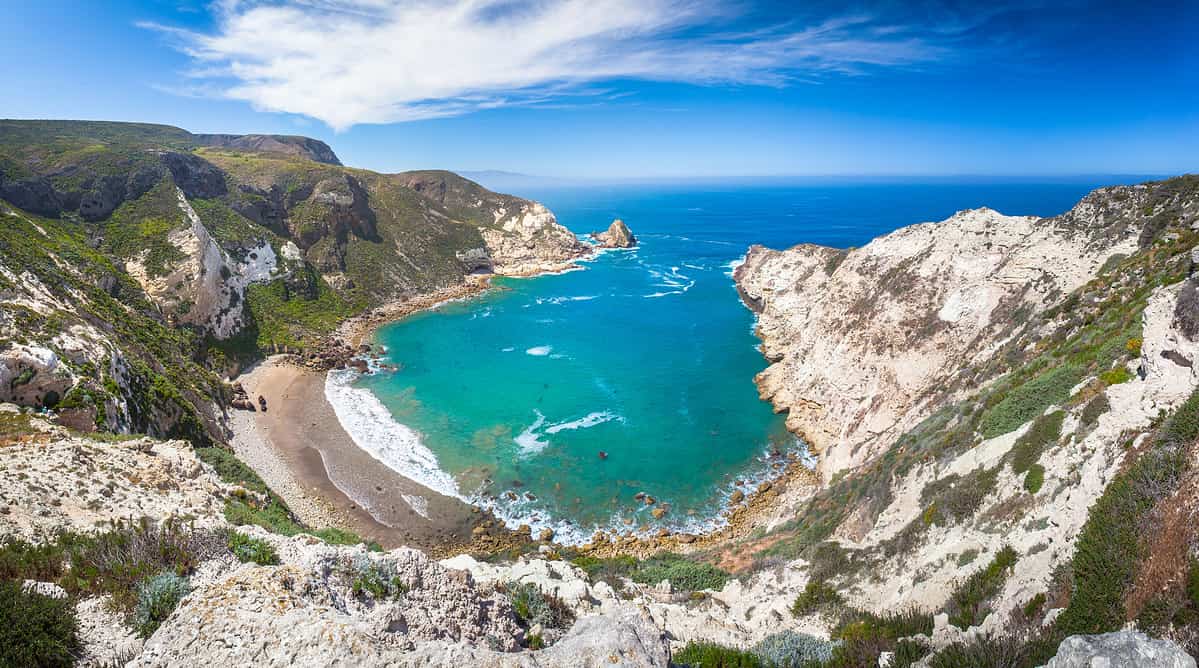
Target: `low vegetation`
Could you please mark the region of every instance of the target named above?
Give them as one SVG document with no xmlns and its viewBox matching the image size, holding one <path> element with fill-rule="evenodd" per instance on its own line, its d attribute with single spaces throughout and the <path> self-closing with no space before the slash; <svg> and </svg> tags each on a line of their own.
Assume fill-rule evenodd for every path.
<svg viewBox="0 0 1199 668">
<path fill-rule="evenodd" d="M 73 666 L 79 649 L 78 633 L 73 601 L 69 599 L 56 599 L 26 590 L 20 581 L 0 579 L 0 665 L 15 667 L 35 666 L 53 668 Z"/>
<path fill-rule="evenodd" d="M 527 629 L 537 626 L 547 629 L 566 629 L 574 622 L 574 615 L 570 608 L 555 596 L 541 592 L 537 585 L 530 583 L 506 583 L 502 588 L 512 605 L 516 616 Z"/>
<path fill-rule="evenodd" d="M 133 616 L 134 627 L 143 638 L 149 637 L 175 609 L 184 596 L 190 592 L 190 586 L 187 579 L 171 571 L 164 571 L 139 583 L 136 590 L 137 600 Z"/>
<path fill-rule="evenodd" d="M 729 573 L 710 564 L 701 562 L 674 553 L 664 552 L 640 561 L 628 556 L 601 558 L 585 555 L 574 558 L 572 563 L 587 573 L 592 581 L 606 581 L 620 589 L 619 578 L 625 578 L 641 584 L 654 585 L 668 579 L 674 589 L 684 591 L 721 590 L 730 577 Z"/>
<path fill-rule="evenodd" d="M 946 607 L 950 623 L 964 630 L 982 623 L 989 613 L 988 602 L 999 593 L 1019 557 L 1011 547 L 1005 547 L 1000 550 L 986 567 L 970 576 L 955 589 Z"/>
<path fill-rule="evenodd" d="M 227 546 L 237 559 L 244 563 L 251 562 L 261 565 L 274 565 L 279 563 L 278 555 L 270 543 L 264 540 L 250 537 L 235 531 L 230 531 Z"/>
</svg>

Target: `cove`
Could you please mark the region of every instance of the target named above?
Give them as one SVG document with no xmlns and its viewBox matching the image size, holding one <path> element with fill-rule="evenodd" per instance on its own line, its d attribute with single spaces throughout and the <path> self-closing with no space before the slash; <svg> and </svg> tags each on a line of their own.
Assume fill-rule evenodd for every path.
<svg viewBox="0 0 1199 668">
<path fill-rule="evenodd" d="M 382 327 L 374 336 L 398 371 L 363 376 L 353 386 L 369 391 L 432 455 L 439 481 L 450 479 L 461 497 L 492 506 L 511 526 L 552 527 L 561 540 L 583 543 L 597 528 L 699 531 L 713 526 L 738 480 L 746 491 L 771 470 L 770 454 L 805 449 L 757 393 L 752 377 L 766 366 L 753 335 L 753 314 L 740 302 L 731 277 L 732 268 L 752 242 L 781 248 L 803 241 L 846 247 L 913 222 L 942 219 L 959 209 L 987 204 L 1011 213 L 1052 214 L 1067 207 L 1088 185 L 858 183 L 694 188 L 689 186 L 564 189 L 535 193 L 575 233 L 604 229 L 613 217 L 623 217 L 641 242 L 637 249 L 604 252 L 577 271 L 531 279 L 496 279 L 497 289 L 470 300 L 450 303 Z M 657 501 L 651 506 L 636 498 L 641 492 Z M 659 518 L 653 510 L 670 508 Z"/>
</svg>

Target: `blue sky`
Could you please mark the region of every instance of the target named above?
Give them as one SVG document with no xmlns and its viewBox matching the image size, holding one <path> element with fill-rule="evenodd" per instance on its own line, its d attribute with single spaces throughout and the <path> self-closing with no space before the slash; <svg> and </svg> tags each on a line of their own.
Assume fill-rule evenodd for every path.
<svg viewBox="0 0 1199 668">
<path fill-rule="evenodd" d="M 6 2 L 0 66 L 8 92 L 0 108 L 3 117 L 133 120 L 173 124 L 197 132 L 266 132 L 310 135 L 329 141 L 345 163 L 386 172 L 417 168 L 495 169 L 566 178 L 619 178 L 742 175 L 1052 175 L 1109 173 L 1170 174 L 1199 169 L 1199 2 L 1052 3 L 1018 2 L 757 3 L 741 0 L 307 0 L 287 3 L 255 0 L 106 2 Z"/>
</svg>

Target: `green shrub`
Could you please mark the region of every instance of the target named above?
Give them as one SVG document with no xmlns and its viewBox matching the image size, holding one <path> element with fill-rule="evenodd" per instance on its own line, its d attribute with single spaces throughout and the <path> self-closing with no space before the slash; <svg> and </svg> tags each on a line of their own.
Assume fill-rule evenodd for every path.
<svg viewBox="0 0 1199 668">
<path fill-rule="evenodd" d="M 1042 609 L 1047 599 L 1045 593 L 1041 592 L 1032 597 L 1022 608 L 1025 617 L 1031 619 L 1035 617 Z"/>
<path fill-rule="evenodd" d="M 944 648 L 931 657 L 928 665 L 932 668 L 1016 668 L 1026 665 L 1028 650 L 1024 642 L 1017 638 L 1009 636 L 976 636 L 964 642 L 959 642 Z"/>
<path fill-rule="evenodd" d="M 532 583 L 509 583 L 503 587 L 516 615 L 521 622 L 529 627 L 539 625 L 545 628 L 563 629 L 569 627 L 573 621 L 574 615 L 566 605 L 557 597 L 542 593 L 538 586 Z"/>
<path fill-rule="evenodd" d="M 1012 568 L 1018 559 L 1018 554 L 1011 548 L 1005 545 L 985 568 L 973 574 L 960 584 L 951 596 L 946 608 L 950 623 L 964 630 L 982 623 L 989 612 L 986 603 L 1000 591 Z"/>
<path fill-rule="evenodd" d="M 1028 470 L 1023 481 L 1024 488 L 1031 494 L 1035 494 L 1043 487 L 1045 470 L 1043 466 L 1039 464 L 1034 464 Z"/>
<path fill-rule="evenodd" d="M 25 591 L 21 581 L 0 581 L 0 665 L 13 667 L 42 666 L 49 668 L 73 666 L 79 649 L 74 604 L 71 599 L 57 599 Z"/>
<path fill-rule="evenodd" d="M 989 469 L 977 468 L 963 476 L 952 474 L 928 483 L 921 492 L 921 502 L 926 508 L 922 517 L 925 524 L 947 525 L 957 523 L 969 518 L 977 512 L 985 498 L 995 489 L 999 471 L 999 466 Z"/>
<path fill-rule="evenodd" d="M 69 538 L 65 550 L 69 564 L 61 583 L 68 591 L 93 595 L 110 594 L 116 609 L 128 612 L 138 603 L 139 589 L 145 581 L 164 571 L 183 576 L 192 573 L 200 561 L 212 553 L 213 545 L 223 547 L 223 541 L 212 533 L 195 531 L 189 526 L 177 520 L 169 520 L 159 523 L 144 519 L 138 523 L 119 525 L 112 531 L 94 536 Z"/>
<path fill-rule="evenodd" d="M 367 541 L 357 534 L 350 531 L 334 527 L 328 527 L 313 531 L 304 531 L 314 536 L 331 545 L 351 545 L 366 544 L 368 550 L 375 552 L 379 552 L 383 551 L 381 546 L 375 541 Z"/>
<path fill-rule="evenodd" d="M 1199 435 L 1199 391 L 1195 391 L 1159 429 L 1153 446 L 1115 477 L 1091 508 L 1076 545 L 1072 566 L 1073 586 L 1069 605 L 1058 618 L 1055 627 L 1056 639 L 1075 634 L 1094 634 L 1117 630 L 1125 624 L 1124 594 L 1134 576 L 1143 551 L 1141 540 L 1145 519 L 1160 500 L 1174 493 L 1188 465 L 1187 448 Z"/>
<path fill-rule="evenodd" d="M 133 619 L 135 628 L 142 637 L 148 638 L 175 609 L 182 598 L 188 594 L 190 589 L 187 579 L 169 571 L 164 571 L 142 582 L 137 588 L 137 600 Z"/>
<path fill-rule="evenodd" d="M 721 590 L 729 578 L 727 572 L 710 564 L 697 562 L 673 553 L 661 553 L 640 562 L 631 573 L 631 579 L 638 583 L 653 585 L 668 579 L 674 589 L 683 591 L 714 590 Z"/>
<path fill-rule="evenodd" d="M 812 664 L 821 664 L 830 660 L 835 649 L 841 645 L 841 641 L 831 641 L 795 631 L 788 630 L 768 636 L 753 647 L 752 653 L 757 656 L 763 665 L 772 668 L 806 668 Z"/>
<path fill-rule="evenodd" d="M 1099 375 L 1099 379 L 1107 386 L 1116 385 L 1127 382 L 1133 378 L 1134 374 L 1125 366 L 1120 366 L 1104 372 Z"/>
<path fill-rule="evenodd" d="M 40 544 L 33 544 L 17 538 L 7 538 L 0 546 L 0 580 L 21 580 L 28 579 L 42 581 L 56 581 L 61 574 L 64 555 L 63 548 L 58 541 Z"/>
<path fill-rule="evenodd" d="M 932 615 L 912 608 L 881 616 L 853 609 L 833 632 L 833 637 L 842 640 L 843 644 L 835 648 L 832 659 L 824 668 L 872 668 L 877 665 L 882 652 L 896 652 L 896 661 L 892 665 L 897 667 L 910 665 L 929 652 L 923 644 L 903 639 L 918 634 L 931 635 L 933 626 Z"/>
<path fill-rule="evenodd" d="M 1020 474 L 1027 471 L 1036 464 L 1046 448 L 1057 442 L 1060 437 L 1065 411 L 1058 410 L 1046 415 L 1040 416 L 1034 420 L 1028 431 L 1019 438 L 1013 446 L 1011 463 L 1013 471 Z"/>
<path fill-rule="evenodd" d="M 1006 395 L 984 413 L 980 422 L 980 430 L 984 438 L 992 438 L 1012 431 L 1040 414 L 1051 405 L 1063 403 L 1069 396 L 1070 389 L 1082 379 L 1084 372 L 1082 367 L 1070 364 L 1064 364 L 1044 372 L 1008 391 Z"/>
<path fill-rule="evenodd" d="M 368 594 L 377 601 L 397 598 L 408 591 L 408 587 L 397 572 L 394 564 L 388 561 L 376 561 L 365 555 L 360 554 L 355 557 L 350 566 L 351 584 L 351 590 L 355 596 L 362 597 Z"/>
<path fill-rule="evenodd" d="M 815 612 L 824 606 L 842 604 L 843 600 L 837 591 L 822 581 L 816 580 L 810 580 L 805 587 L 804 591 L 796 598 L 791 608 L 792 614 L 797 617 L 804 616 Z"/>
<path fill-rule="evenodd" d="M 767 668 L 757 656 L 750 652 L 730 648 L 713 643 L 699 642 L 692 641 L 671 658 L 672 663 L 693 668 Z"/>
<path fill-rule="evenodd" d="M 229 531 L 228 548 L 242 563 L 251 562 L 261 565 L 274 565 L 279 563 L 279 559 L 272 545 L 264 540 L 250 537 L 235 531 Z"/>
<path fill-rule="evenodd" d="M 973 562 L 979 556 L 979 550 L 972 548 L 964 551 L 958 555 L 957 564 L 960 568 Z"/>
<path fill-rule="evenodd" d="M 1193 607 L 1199 610 L 1199 560 L 1192 559 L 1189 566 L 1186 591 Z"/>
</svg>

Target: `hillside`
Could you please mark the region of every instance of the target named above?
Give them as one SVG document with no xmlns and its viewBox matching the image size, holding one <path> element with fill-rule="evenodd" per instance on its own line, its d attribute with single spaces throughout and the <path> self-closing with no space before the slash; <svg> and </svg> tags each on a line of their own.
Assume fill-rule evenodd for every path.
<svg viewBox="0 0 1199 668">
<path fill-rule="evenodd" d="M 7 222 L 0 231 L 4 351 L 0 372 L 6 380 L 0 400 L 58 409 L 73 427 L 184 436 L 201 441 L 223 440 L 219 417 L 228 395 L 218 378 L 265 351 L 318 348 L 343 320 L 376 306 L 458 285 L 471 273 L 528 274 L 565 267 L 588 250 L 540 204 L 490 191 L 447 171 L 385 175 L 344 167 L 322 142 L 300 137 L 195 135 L 174 127 L 123 123 L 55 121 L 0 121 L 0 211 Z"/>
<path fill-rule="evenodd" d="M 238 388 L 226 381 L 246 363 L 280 349 L 321 370 L 348 363 L 356 352 L 338 337 L 352 319 L 474 290 L 473 275 L 523 275 L 563 269 L 590 251 L 541 204 L 495 192 L 447 171 L 381 174 L 343 166 L 328 145 L 303 137 L 199 135 L 168 126 L 70 121 L 0 121 L 0 612 L 7 637 L 28 633 L 24 665 L 320 665 L 665 666 L 673 664 L 828 667 L 1001 666 L 1084 665 L 1089 658 L 1193 667 L 1182 651 L 1199 652 L 1199 234 L 1199 177 L 1099 189 L 1058 217 L 1012 217 L 984 208 L 900 229 L 858 249 L 753 247 L 733 276 L 742 297 L 755 312 L 768 368 L 757 377 L 759 389 L 819 457 L 818 476 L 775 479 L 734 500 L 734 513 L 769 506 L 763 517 L 703 536 L 597 534 L 588 545 L 572 549 L 525 529 L 491 543 L 496 554 L 458 555 L 440 562 L 408 547 L 385 551 L 343 528 L 303 526 L 266 479 L 229 452 L 229 412 Z M 468 534 L 487 535 L 493 521 L 466 507 Z"/>
</svg>

